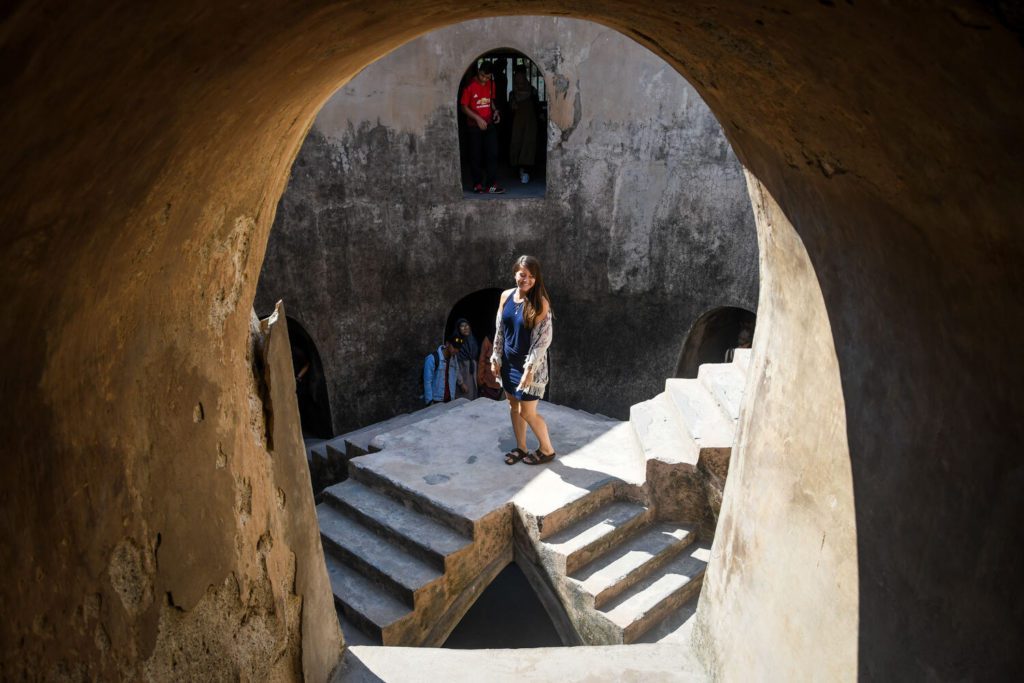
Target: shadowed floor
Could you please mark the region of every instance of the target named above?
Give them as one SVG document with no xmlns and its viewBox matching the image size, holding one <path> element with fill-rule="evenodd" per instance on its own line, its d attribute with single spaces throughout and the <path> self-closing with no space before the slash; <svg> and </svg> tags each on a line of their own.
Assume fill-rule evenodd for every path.
<svg viewBox="0 0 1024 683">
<path fill-rule="evenodd" d="M 445 642 L 444 647 L 456 649 L 516 648 L 550 647 L 560 646 L 561 642 L 551 621 L 522 571 L 513 562 L 500 573 L 469 610 Z"/>
</svg>

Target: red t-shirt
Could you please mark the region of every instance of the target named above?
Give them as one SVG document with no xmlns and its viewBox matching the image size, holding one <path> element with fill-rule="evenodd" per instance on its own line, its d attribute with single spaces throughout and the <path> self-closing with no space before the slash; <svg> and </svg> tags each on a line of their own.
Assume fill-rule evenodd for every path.
<svg viewBox="0 0 1024 683">
<path fill-rule="evenodd" d="M 490 125 L 493 120 L 493 103 L 494 83 L 493 79 L 482 85 L 477 78 L 473 77 L 462 93 L 460 100 L 460 105 L 468 106 L 470 110 L 474 112 Z M 476 123 L 474 119 L 469 118 L 469 123 L 475 127 Z"/>
</svg>

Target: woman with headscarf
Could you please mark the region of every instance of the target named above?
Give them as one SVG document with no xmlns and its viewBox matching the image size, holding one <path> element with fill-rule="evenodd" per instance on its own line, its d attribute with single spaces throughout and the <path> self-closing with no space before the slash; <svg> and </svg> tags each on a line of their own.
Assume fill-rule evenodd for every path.
<svg viewBox="0 0 1024 683">
<path fill-rule="evenodd" d="M 480 347 L 472 332 L 469 322 L 464 318 L 459 318 L 456 323 L 454 332 L 464 339 L 458 355 L 458 395 L 473 400 L 478 397 L 477 384 L 477 361 Z"/>
</svg>

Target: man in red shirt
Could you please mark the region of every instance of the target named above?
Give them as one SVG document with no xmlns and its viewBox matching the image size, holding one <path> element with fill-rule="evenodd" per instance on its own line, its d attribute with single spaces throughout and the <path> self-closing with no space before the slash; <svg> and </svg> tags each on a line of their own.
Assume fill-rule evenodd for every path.
<svg viewBox="0 0 1024 683">
<path fill-rule="evenodd" d="M 496 183 L 498 142 L 495 124 L 500 123 L 500 114 L 494 104 L 495 86 L 490 67 L 486 62 L 477 67 L 477 72 L 461 93 L 460 104 L 462 112 L 466 115 L 470 139 L 472 180 L 474 185 L 474 192 L 498 194 L 506 192 Z M 486 186 L 483 182 L 483 163 L 486 162 Z"/>
</svg>

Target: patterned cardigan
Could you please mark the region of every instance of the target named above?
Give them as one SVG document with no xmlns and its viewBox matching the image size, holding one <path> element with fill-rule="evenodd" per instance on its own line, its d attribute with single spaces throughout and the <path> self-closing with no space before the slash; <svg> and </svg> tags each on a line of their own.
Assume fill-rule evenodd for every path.
<svg viewBox="0 0 1024 683">
<path fill-rule="evenodd" d="M 548 316 L 531 330 L 530 348 L 524 363 L 524 373 L 533 368 L 532 382 L 524 388 L 525 392 L 533 396 L 542 397 L 549 379 L 547 350 L 552 342 L 553 334 L 552 320 L 553 316 L 549 308 Z M 515 289 L 505 291 L 501 298 L 496 317 L 496 327 L 491 360 L 500 366 L 504 343 L 504 335 L 502 323 L 502 312 L 507 298 L 512 295 Z M 502 382 L 499 373 L 498 381 Z"/>
</svg>

